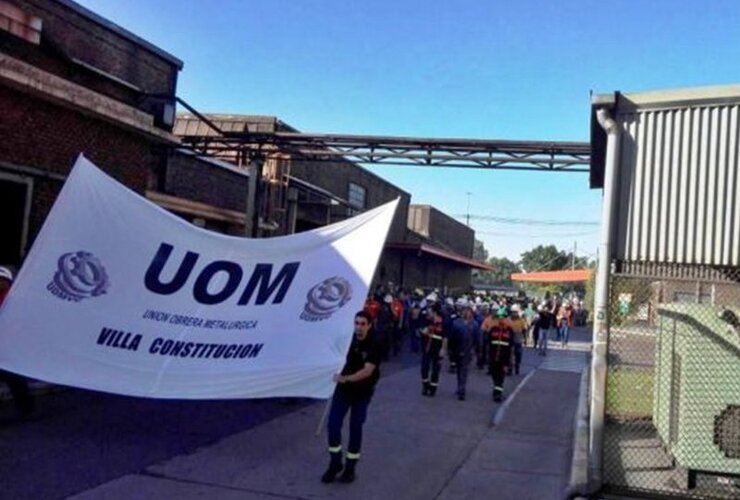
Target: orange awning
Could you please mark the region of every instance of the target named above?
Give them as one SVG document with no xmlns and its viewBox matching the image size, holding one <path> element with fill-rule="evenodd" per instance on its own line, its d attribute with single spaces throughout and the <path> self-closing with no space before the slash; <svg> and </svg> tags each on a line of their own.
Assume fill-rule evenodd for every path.
<svg viewBox="0 0 740 500">
<path fill-rule="evenodd" d="M 525 273 L 515 273 L 511 274 L 511 281 L 528 282 L 552 283 L 575 282 L 584 282 L 588 280 L 592 272 L 592 269 L 580 269 L 578 270 L 568 270 Z"/>
</svg>

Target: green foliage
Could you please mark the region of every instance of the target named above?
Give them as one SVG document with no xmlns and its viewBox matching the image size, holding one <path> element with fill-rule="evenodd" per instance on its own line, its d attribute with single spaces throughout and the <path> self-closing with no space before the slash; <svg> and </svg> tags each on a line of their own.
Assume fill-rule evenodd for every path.
<svg viewBox="0 0 740 500">
<path fill-rule="evenodd" d="M 475 239 L 474 244 L 473 254 L 473 258 L 481 262 L 487 262 L 489 258 L 489 253 L 482 241 Z"/>
<path fill-rule="evenodd" d="M 568 254 L 559 250 L 553 245 L 540 245 L 524 253 L 521 256 L 520 264 L 521 268 L 528 272 L 547 271 L 561 270 L 569 267 L 571 263 Z"/>
<path fill-rule="evenodd" d="M 500 258 L 492 257 L 487 262 L 496 269 L 492 272 L 486 274 L 490 274 L 490 284 L 503 285 L 509 286 L 512 285 L 511 274 L 520 272 L 520 268 L 516 263 L 505 257 Z"/>
</svg>

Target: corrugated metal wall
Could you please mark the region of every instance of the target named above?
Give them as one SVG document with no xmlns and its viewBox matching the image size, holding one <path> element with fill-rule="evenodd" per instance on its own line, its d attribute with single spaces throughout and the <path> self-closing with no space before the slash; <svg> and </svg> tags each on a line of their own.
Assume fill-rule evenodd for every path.
<svg viewBox="0 0 740 500">
<path fill-rule="evenodd" d="M 663 109 L 635 109 L 617 112 L 617 119 L 622 127 L 622 138 L 620 150 L 615 257 L 620 260 L 735 266 L 740 265 L 740 193 L 739 104 L 724 104 Z"/>
</svg>

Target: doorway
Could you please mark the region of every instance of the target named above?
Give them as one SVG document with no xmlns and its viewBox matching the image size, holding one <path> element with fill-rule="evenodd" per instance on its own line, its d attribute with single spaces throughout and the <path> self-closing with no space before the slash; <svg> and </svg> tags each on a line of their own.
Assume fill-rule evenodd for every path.
<svg viewBox="0 0 740 500">
<path fill-rule="evenodd" d="M 2 211 L 0 211 L 0 253 L 0 265 L 19 267 L 25 254 L 28 234 L 28 223 L 32 190 L 32 180 L 28 178 L 0 172 L 0 200 L 2 200 Z"/>
</svg>

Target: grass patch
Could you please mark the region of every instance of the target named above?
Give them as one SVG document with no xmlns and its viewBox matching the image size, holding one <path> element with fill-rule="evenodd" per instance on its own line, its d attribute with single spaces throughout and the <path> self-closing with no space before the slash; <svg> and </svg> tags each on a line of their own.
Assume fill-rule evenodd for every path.
<svg viewBox="0 0 740 500">
<path fill-rule="evenodd" d="M 609 415 L 632 417 L 648 417 L 652 415 L 653 409 L 654 381 L 654 374 L 652 370 L 628 368 L 612 368 L 608 370 L 607 379 L 606 410 Z"/>
</svg>

